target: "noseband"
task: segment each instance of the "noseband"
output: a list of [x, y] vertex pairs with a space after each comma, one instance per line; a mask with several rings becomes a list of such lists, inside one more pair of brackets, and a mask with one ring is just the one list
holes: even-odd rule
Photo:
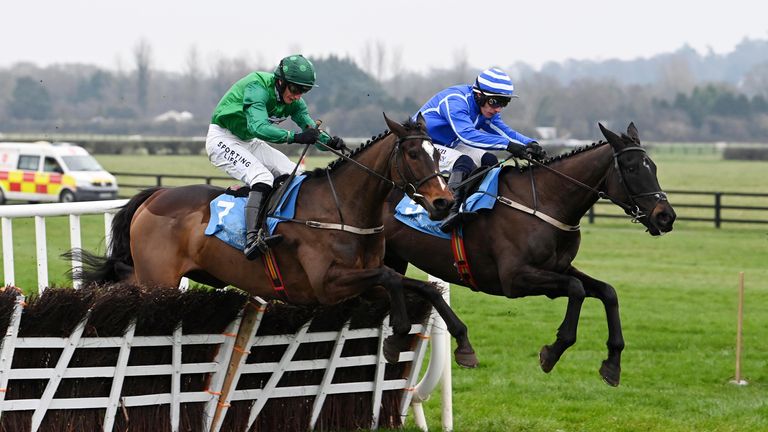
[[[620, 183], [631, 204], [631, 206], [622, 203], [621, 207], [632, 217], [632, 221], [636, 222], [640, 219], [649, 216], [641, 211], [635, 199], [652, 196], [656, 198], [656, 202], [654, 208], [660, 201], [667, 201], [667, 194], [661, 190], [648, 192], [637, 193], [633, 194], [624, 178], [623, 172], [619, 160], [619, 156], [630, 151], [639, 151], [647, 155], [646, 149], [639, 147], [628, 147], [613, 153], [614, 164], [618, 177]], [[611, 199], [615, 204], [617, 200]]]

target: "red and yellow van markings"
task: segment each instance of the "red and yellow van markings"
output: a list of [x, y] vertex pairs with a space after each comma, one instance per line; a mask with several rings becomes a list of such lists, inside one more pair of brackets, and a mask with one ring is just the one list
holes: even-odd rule
[[76, 187], [75, 179], [70, 175], [55, 173], [46, 173], [15, 170], [13, 171], [0, 171], [0, 186], [7, 191], [29, 193], [58, 195], [65, 186], [74, 191]]

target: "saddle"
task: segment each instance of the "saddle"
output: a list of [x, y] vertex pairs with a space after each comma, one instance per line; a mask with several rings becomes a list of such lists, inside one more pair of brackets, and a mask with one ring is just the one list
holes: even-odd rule
[[[285, 181], [291, 176], [287, 173], [276, 178], [273, 183], [273, 187], [268, 196], [266, 205], [261, 210], [258, 217], [259, 226], [263, 226], [267, 215], [273, 213], [278, 205], [284, 191], [288, 186], [289, 182]], [[251, 189], [250, 186], [244, 185], [234, 185], [227, 188], [223, 193], [239, 198], [247, 198]]]

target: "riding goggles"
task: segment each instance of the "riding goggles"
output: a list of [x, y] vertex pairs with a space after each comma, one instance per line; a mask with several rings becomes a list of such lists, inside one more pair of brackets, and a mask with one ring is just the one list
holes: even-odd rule
[[497, 108], [501, 107], [502, 108], [507, 106], [511, 99], [509, 98], [499, 97], [497, 96], [487, 97], [487, 102], [489, 106], [493, 108]]
[[306, 93], [312, 89], [312, 87], [292, 83], [288, 83], [288, 90], [293, 94], [298, 95]]

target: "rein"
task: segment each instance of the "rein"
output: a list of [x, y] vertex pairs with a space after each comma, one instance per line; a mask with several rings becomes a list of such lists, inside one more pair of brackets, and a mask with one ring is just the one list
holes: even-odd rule
[[527, 161], [550, 171], [558, 175], [572, 183], [582, 188], [590, 191], [594, 193], [601, 199], [607, 199], [624, 210], [632, 218], [631, 220], [636, 223], [639, 219], [649, 216], [642, 212], [634, 199], [649, 196], [656, 196], [657, 202], [667, 200], [667, 196], [665, 192], [661, 191], [656, 191], [637, 194], [632, 194], [623, 178], [621, 167], [618, 160], [619, 155], [629, 151], [640, 151], [647, 154], [645, 149], [641, 147], [629, 147], [617, 152], [613, 152], [614, 166], [619, 177], [619, 181], [630, 200], [632, 205], [628, 205], [604, 192], [583, 183], [532, 158], [527, 155], [523, 157]]
[[[425, 182], [440, 174], [436, 171], [415, 183], [409, 182], [398, 163], [398, 154], [403, 160], [400, 144], [405, 141], [412, 139], [421, 139], [431, 142], [431, 138], [425, 135], [409, 135], [398, 139], [389, 157], [388, 168], [394, 162], [397, 173], [403, 181], [402, 185], [398, 184], [355, 160], [344, 153], [318, 141], [317, 143], [334, 154], [347, 161], [351, 162], [369, 174], [408, 194], [408, 188], [412, 191], [411, 195], [415, 198], [420, 197], [424, 196], [417, 191]], [[303, 220], [278, 216], [270, 213], [269, 217], [288, 222], [300, 223], [312, 228], [336, 230], [362, 235], [380, 234], [384, 229], [383, 225], [371, 228], [361, 228], [345, 224], [339, 200], [330, 174], [330, 170], [326, 170], [327, 177], [331, 192], [334, 199], [340, 223], [329, 223], [310, 220]], [[284, 184], [290, 184], [295, 175], [299, 163], [298, 161], [292, 173]], [[409, 165], [403, 163], [411, 178], [416, 177]], [[306, 145], [299, 162], [307, 152], [310, 145]], [[282, 199], [282, 195], [276, 202], [279, 203]], [[283, 191], [287, 190], [287, 186]]]
[[[376, 172], [345, 154], [322, 143], [316, 142], [322, 147], [344, 160], [352, 163], [367, 173], [373, 176], [399, 190], [407, 194], [410, 189], [415, 197], [424, 197], [416, 191], [427, 181], [434, 177], [441, 175], [437, 172], [433, 173], [420, 180], [415, 181], [415, 184], [408, 181], [401, 171], [395, 158], [395, 165], [400, 176], [403, 181], [403, 184], [398, 184], [391, 180]], [[403, 158], [402, 154], [398, 151], [402, 142], [412, 139], [420, 139], [432, 142], [432, 139], [426, 135], [410, 135], [398, 139], [398, 140], [390, 155], [390, 161], [400, 153], [400, 158]], [[405, 165], [412, 177], [416, 177], [415, 176], [409, 166]]]

